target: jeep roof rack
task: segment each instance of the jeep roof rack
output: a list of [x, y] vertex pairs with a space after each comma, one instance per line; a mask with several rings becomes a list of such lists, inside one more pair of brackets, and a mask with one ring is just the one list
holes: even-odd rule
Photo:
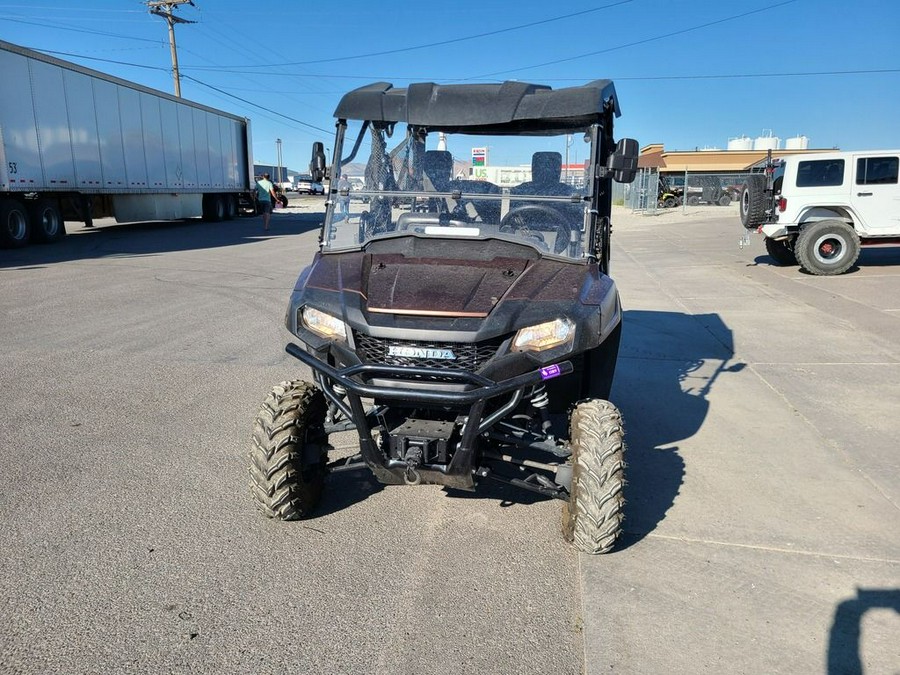
[[343, 96], [334, 113], [335, 118], [391, 123], [401, 122], [435, 131], [463, 133], [552, 135], [584, 129], [595, 123], [602, 124], [604, 116], [611, 109], [617, 117], [621, 114], [612, 80], [603, 79], [590, 82], [585, 85], [554, 90], [547, 86], [508, 80], [499, 84], [468, 84], [440, 85], [430, 82], [410, 84], [405, 90], [386, 82], [376, 82], [354, 90]]

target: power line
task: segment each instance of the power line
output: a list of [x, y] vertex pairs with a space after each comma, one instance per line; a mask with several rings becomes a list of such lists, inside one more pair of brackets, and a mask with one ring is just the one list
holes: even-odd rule
[[738, 79], [784, 77], [821, 76], [900, 73], [900, 68], [895, 69], [868, 69], [825, 71], [799, 72], [782, 72], [747, 74], [726, 74], [671, 76], [639, 76], [629, 77], [625, 76], [613, 78], [617, 81], [654, 80], [693, 80], [716, 79]]
[[[644, 76], [609, 76], [612, 81], [646, 81], [724, 79], [740, 79], [782, 77], [794, 77], [900, 73], [900, 69], [876, 69], [869, 68], [864, 69], [794, 72], [750, 73], [742, 74], [712, 74]], [[169, 70], [161, 67], [90, 56], [54, 50], [32, 48], [36, 51], [59, 56], [66, 56], [138, 68], [165, 71]], [[420, 77], [376, 75], [309, 75], [309, 77], [326, 77], [350, 79], [357, 79], [365, 81], [423, 81], [428, 78]], [[584, 82], [585, 78], [551, 78], [542, 79], [542, 82]], [[187, 75], [183, 75], [184, 78], [209, 86]], [[273, 73], [270, 75], [283, 77], [283, 74]], [[270, 93], [277, 93], [267, 89], [262, 91]], [[296, 78], [304, 75], [291, 75]], [[346, 91], [335, 92], [341, 95]]]
[[43, 49], [31, 47], [29, 48], [43, 53], [59, 56], [66, 56], [85, 60], [102, 62], [131, 67], [152, 70], [156, 70], [166, 72], [170, 69], [161, 67], [122, 61], [118, 60], [87, 56], [86, 55], [54, 50]]
[[[253, 68], [262, 68], [317, 64], [352, 60], [400, 53], [437, 47], [467, 41], [473, 40], [546, 24], [592, 13], [633, 2], [635, 0], [619, 0], [619, 1], [589, 9], [519, 25], [482, 33], [419, 45], [363, 54], [345, 56], [314, 60], [269, 64], [257, 66], [245, 66]], [[212, 70], [214, 68], [204, 67], [192, 67], [196, 69]], [[222, 66], [227, 69], [233, 66]]]
[[63, 30], [73, 32], [113, 37], [113, 38], [149, 42], [156, 44], [162, 44], [162, 40], [156, 40], [145, 38], [124, 35], [102, 31], [75, 28], [59, 25], [53, 25], [49, 22], [45, 21], [38, 22], [8, 17], [0, 17], [0, 21], [6, 21], [23, 24], [38, 26], [45, 29]]
[[554, 65], [619, 50], [630, 47], [636, 46], [702, 29], [773, 9], [797, 2], [797, 0], [786, 0], [774, 4], [698, 25], [648, 38], [582, 54], [523, 67], [492, 72], [468, 78], [462, 78], [461, 81], [466, 81], [538, 68], [550, 65]]
[[288, 120], [306, 127], [328, 134], [333, 133], [333, 130], [328, 130], [302, 121], [271, 109], [230, 93], [226, 91], [185, 74], [183, 77], [228, 97], [237, 100]]
[[[60, 11], [73, 9], [72, 6], [60, 7], [38, 6], [30, 4], [23, 4], [21, 5], [6, 5], [4, 9], [23, 9], [49, 11]], [[106, 13], [116, 13], [143, 14], [143, 10], [116, 9], [98, 8], [93, 8], [80, 6], [77, 8], [79, 12], [89, 12], [89, 11]]]

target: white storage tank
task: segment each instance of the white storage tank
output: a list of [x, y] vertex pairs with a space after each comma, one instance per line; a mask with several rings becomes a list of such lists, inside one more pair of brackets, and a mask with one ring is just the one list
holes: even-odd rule
[[780, 138], [769, 135], [755, 138], [753, 149], [756, 150], [776, 150], [779, 148]]
[[785, 140], [785, 149], [796, 150], [804, 150], [809, 148], [809, 138], [803, 135], [792, 137]]
[[729, 138], [727, 148], [730, 151], [748, 151], [753, 149], [753, 142], [751, 138], [747, 136]]

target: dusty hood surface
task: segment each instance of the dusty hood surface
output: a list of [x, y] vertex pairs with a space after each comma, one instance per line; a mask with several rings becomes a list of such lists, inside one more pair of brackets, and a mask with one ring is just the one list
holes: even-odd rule
[[365, 291], [368, 311], [379, 312], [452, 316], [486, 316], [522, 275], [528, 264], [526, 260], [511, 258], [498, 258], [488, 261], [475, 261], [411, 258], [400, 255], [376, 255], [372, 257]]

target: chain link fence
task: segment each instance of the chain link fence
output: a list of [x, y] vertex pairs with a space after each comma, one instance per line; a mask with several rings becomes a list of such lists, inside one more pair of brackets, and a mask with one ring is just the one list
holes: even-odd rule
[[699, 172], [665, 173], [655, 168], [640, 169], [634, 182], [628, 185], [614, 184], [613, 195], [613, 204], [629, 207], [632, 211], [651, 215], [667, 209], [705, 207], [726, 207], [739, 202], [742, 187], [749, 173], [715, 173]]

